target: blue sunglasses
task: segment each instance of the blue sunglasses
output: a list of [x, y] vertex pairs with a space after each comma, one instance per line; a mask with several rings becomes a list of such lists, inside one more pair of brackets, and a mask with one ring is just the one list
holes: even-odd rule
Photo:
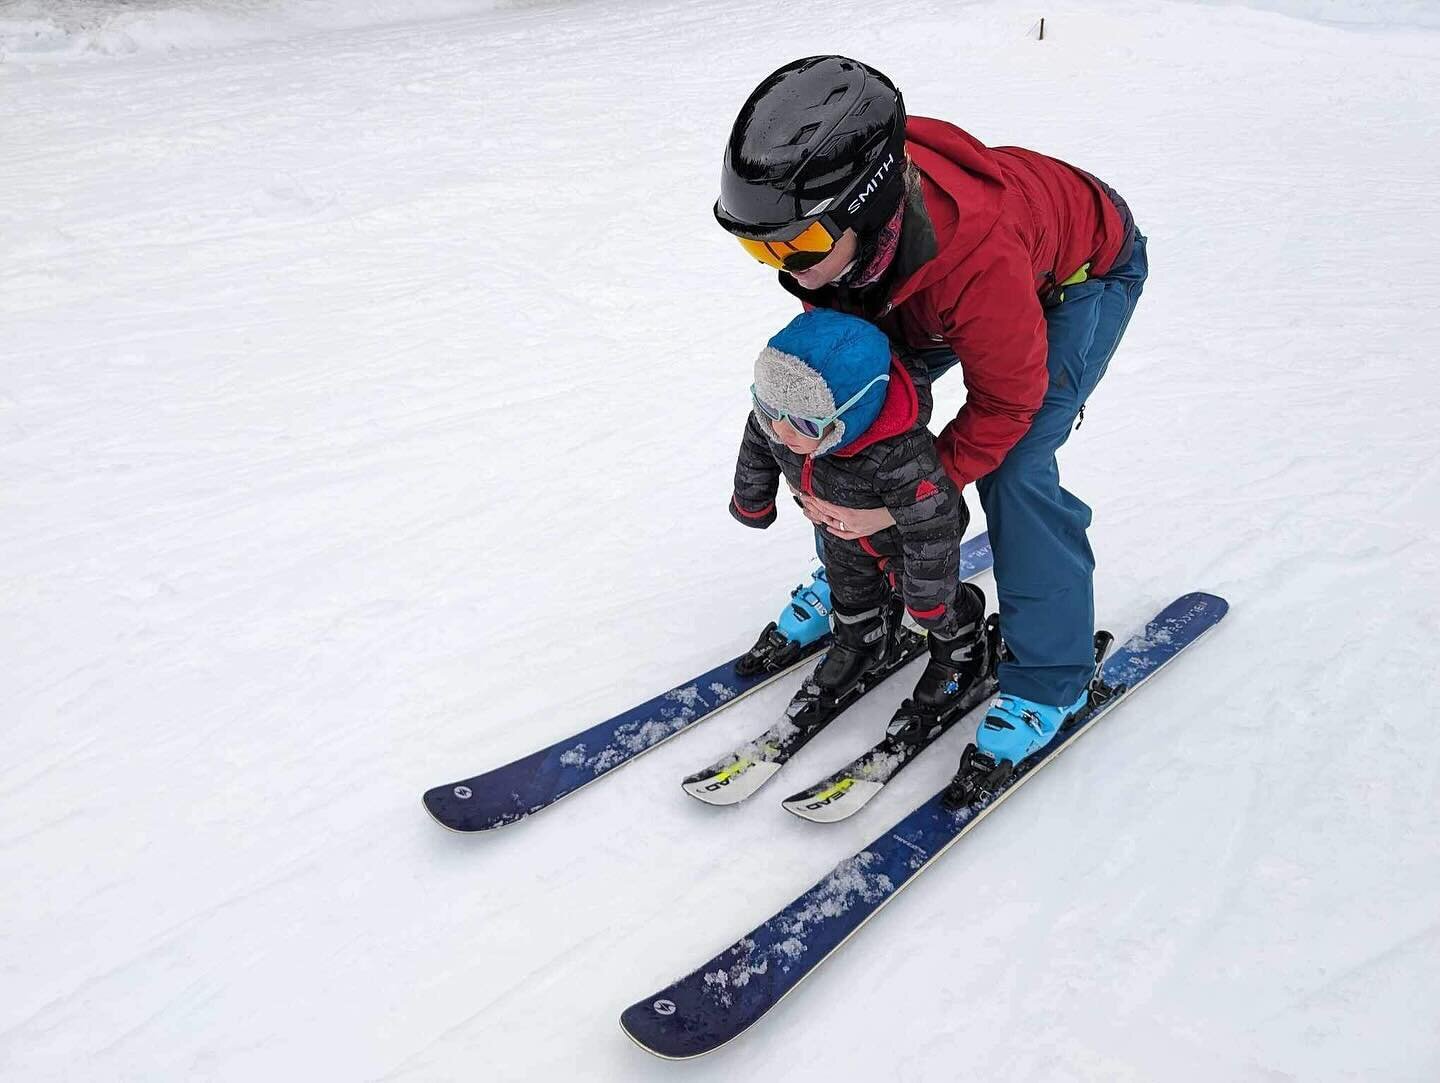
[[756, 408], [767, 418], [773, 422], [785, 420], [801, 435], [811, 439], [818, 439], [827, 427], [862, 399], [869, 390], [877, 384], [888, 382], [889, 373], [875, 377], [843, 404], [830, 416], [821, 418], [793, 414], [776, 408], [765, 402], [759, 395], [753, 383], [751, 387], [752, 399]]

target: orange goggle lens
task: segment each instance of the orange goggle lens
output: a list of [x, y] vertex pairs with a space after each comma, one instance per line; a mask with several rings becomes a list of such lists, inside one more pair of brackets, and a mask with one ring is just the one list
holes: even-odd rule
[[764, 241], [745, 238], [738, 238], [743, 248], [762, 263], [777, 269], [803, 270], [821, 261], [834, 247], [836, 240], [820, 221], [816, 221], [795, 237], [787, 240], [776, 240]]

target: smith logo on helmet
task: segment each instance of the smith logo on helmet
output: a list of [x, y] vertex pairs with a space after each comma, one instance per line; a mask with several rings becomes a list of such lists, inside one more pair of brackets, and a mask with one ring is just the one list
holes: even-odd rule
[[895, 154], [891, 152], [862, 191], [858, 195], [847, 207], [847, 211], [852, 215], [858, 213], [867, 197], [872, 194], [881, 184], [894, 164]]

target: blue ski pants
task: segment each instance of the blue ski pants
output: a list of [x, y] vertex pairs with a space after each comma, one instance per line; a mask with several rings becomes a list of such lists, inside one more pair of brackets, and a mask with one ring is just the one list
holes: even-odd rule
[[[1002, 634], [1013, 658], [999, 668], [999, 690], [1048, 706], [1074, 703], [1094, 672], [1093, 554], [1086, 535], [1092, 516], [1091, 507], [1061, 486], [1056, 455], [1074, 427], [1085, 403], [1103, 376], [1128, 324], [1148, 274], [1145, 237], [1137, 235], [1129, 260], [1103, 276], [1065, 288], [1063, 301], [1047, 309], [1049, 389], [1027, 432], [993, 472], [977, 480], [977, 491], [986, 516], [992, 548]], [[924, 351], [933, 378], [959, 362], [949, 348]]]

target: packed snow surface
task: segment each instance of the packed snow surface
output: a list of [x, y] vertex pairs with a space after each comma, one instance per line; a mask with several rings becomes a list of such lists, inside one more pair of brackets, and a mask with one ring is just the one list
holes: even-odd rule
[[[21, 0], [0, 7], [0, 676], [0, 1076], [8, 1080], [670, 1080], [676, 1072], [623, 1039], [617, 1012], [705, 960], [806, 890], [946, 779], [968, 734], [957, 729], [851, 821], [816, 827], [777, 805], [875, 741], [909, 681], [899, 677], [806, 748], [764, 792], [729, 811], [688, 800], [677, 783], [777, 719], [797, 674], [541, 815], [487, 836], [448, 835], [423, 815], [422, 790], [511, 760], [688, 679], [747, 646], [809, 564], [808, 526], [791, 508], [763, 535], [733, 525], [725, 510], [754, 354], [794, 306], [710, 219], [724, 134], [746, 92], [782, 61], [821, 51], [860, 55], [897, 78], [912, 110], [1083, 164], [1126, 194], [1150, 240], [1153, 274], [1127, 339], [1061, 460], [1067, 485], [1094, 505], [1100, 618], [1122, 636], [1180, 592], [1208, 588], [1233, 603], [1226, 625], [988, 819], [740, 1043], [685, 1069], [687, 1078], [1071, 1081], [1432, 1081], [1440, 1077], [1440, 585], [1435, 238], [1440, 235], [1440, 38], [1433, 3], [1073, 1], [1042, 10], [997, 3], [498, 3], [305, 0], [112, 4]], [[941, 417], [964, 395], [958, 375], [938, 385]]]

